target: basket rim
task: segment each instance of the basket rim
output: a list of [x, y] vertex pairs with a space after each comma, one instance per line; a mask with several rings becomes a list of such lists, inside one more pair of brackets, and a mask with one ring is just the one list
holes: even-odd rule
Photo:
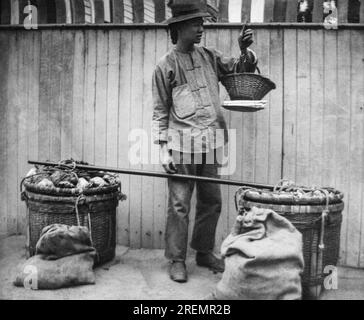
[[[310, 196], [298, 197], [291, 192], [283, 191], [273, 191], [264, 189], [260, 190], [255, 189], [251, 190], [246, 190], [243, 194], [243, 200], [257, 201], [261, 201], [266, 203], [277, 204], [308, 205], [326, 205], [326, 199], [318, 196]], [[331, 190], [333, 195], [329, 197], [329, 204], [337, 204], [343, 201], [344, 195], [343, 193], [337, 190]]]
[[85, 195], [93, 195], [109, 193], [113, 192], [118, 191], [120, 187], [119, 183], [107, 186], [100, 187], [87, 189], [82, 192], [76, 188], [62, 188], [56, 187], [50, 188], [40, 187], [33, 183], [31, 183], [25, 180], [23, 183], [26, 191], [42, 194], [48, 195], [65, 196], [78, 196], [82, 194]]
[[271, 89], [276, 89], [276, 84], [269, 78], [260, 74], [252, 73], [244, 72], [246, 73], [233, 73], [227, 74], [221, 77], [221, 81], [225, 80], [224, 79], [236, 77], [244, 75], [244, 76], [248, 76], [257, 78], [265, 80], [267, 84], [268, 84], [273, 88]]

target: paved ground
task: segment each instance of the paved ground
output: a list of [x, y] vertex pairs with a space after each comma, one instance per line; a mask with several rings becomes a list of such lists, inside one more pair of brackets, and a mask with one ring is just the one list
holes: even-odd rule
[[[194, 262], [192, 251], [187, 263], [189, 274], [189, 281], [183, 285], [171, 281], [166, 273], [168, 265], [163, 256], [163, 251], [142, 249], [138, 250], [132, 250], [118, 245], [115, 261], [96, 269], [96, 284], [57, 290], [42, 290], [38, 291], [15, 287], [12, 283], [14, 279], [16, 266], [25, 260], [25, 253], [24, 244], [26, 239], [22, 236], [14, 236], [0, 240], [0, 299], [80, 299], [85, 300], [102, 299], [143, 300], [147, 299], [156, 300], [193, 300], [202, 299], [209, 295], [214, 289], [221, 276], [203, 268], [197, 267]], [[321, 295], [321, 299], [357, 299], [364, 300], [364, 270], [344, 268], [339, 268], [338, 290], [326, 291]]]

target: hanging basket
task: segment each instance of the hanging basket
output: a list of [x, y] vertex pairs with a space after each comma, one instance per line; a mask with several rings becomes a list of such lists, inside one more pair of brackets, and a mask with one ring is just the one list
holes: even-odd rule
[[243, 187], [237, 190], [235, 198], [237, 210], [246, 210], [254, 206], [260, 208], [266, 208], [274, 211], [288, 219], [302, 234], [304, 259], [305, 267], [302, 276], [302, 285], [304, 295], [310, 294], [310, 288], [315, 287], [322, 287], [325, 275], [324, 272], [325, 266], [336, 266], [339, 258], [340, 238], [340, 234], [342, 218], [342, 212], [344, 207], [343, 194], [337, 190], [330, 188], [315, 189], [311, 190], [290, 185], [286, 187], [282, 186], [273, 190], [268, 190], [264, 189], [260, 190]]
[[229, 95], [231, 100], [261, 100], [272, 90], [276, 88], [276, 84], [266, 77], [260, 75], [260, 71], [258, 67], [257, 69], [259, 74], [251, 73], [237, 73], [235, 72], [222, 77], [221, 81], [227, 91]]

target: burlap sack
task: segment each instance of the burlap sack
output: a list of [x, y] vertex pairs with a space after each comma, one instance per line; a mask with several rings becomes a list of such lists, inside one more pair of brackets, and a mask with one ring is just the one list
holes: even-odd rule
[[38, 289], [56, 289], [73, 286], [87, 284], [95, 284], [95, 275], [93, 269], [95, 251], [90, 251], [64, 257], [56, 260], [47, 260], [44, 255], [36, 255], [30, 258], [23, 264], [18, 267], [17, 275], [13, 285], [37, 290]]
[[86, 227], [78, 226], [70, 226], [62, 224], [53, 224], [43, 228], [42, 232], [36, 246], [36, 254], [43, 254], [44, 259], [51, 260], [58, 259], [66, 256], [89, 251], [93, 251], [94, 249], [91, 245], [90, 235], [88, 230]]
[[304, 263], [302, 249], [302, 237], [300, 232], [285, 218], [271, 210], [253, 208], [242, 216], [238, 216], [232, 232], [223, 242], [221, 248], [221, 253], [225, 260], [225, 270], [219, 283], [213, 295], [214, 299], [247, 300], [301, 299], [301, 279], [300, 275], [303, 271]]

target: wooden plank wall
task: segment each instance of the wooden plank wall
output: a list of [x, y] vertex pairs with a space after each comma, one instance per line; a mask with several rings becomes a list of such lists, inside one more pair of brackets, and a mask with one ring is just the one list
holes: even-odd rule
[[[152, 111], [151, 78], [155, 64], [171, 45], [165, 29], [157, 26], [144, 27], [79, 29], [44, 29], [28, 31], [17, 29], [0, 30], [0, 63], [3, 67], [0, 78], [0, 195], [3, 200], [0, 209], [0, 234], [25, 233], [25, 205], [20, 201], [19, 186], [21, 178], [28, 171], [27, 159], [56, 160], [72, 157], [98, 165], [138, 168], [148, 170], [162, 170], [158, 164], [131, 164], [128, 159], [128, 152], [133, 143], [127, 140], [131, 130], [143, 128], [149, 136]], [[263, 27], [255, 27], [255, 42], [252, 48], [258, 53], [261, 72], [277, 83], [277, 89], [268, 96], [269, 104], [266, 110], [255, 113], [233, 114], [223, 109], [229, 127], [237, 129], [237, 168], [231, 179], [273, 184], [283, 177], [307, 185], [330, 185], [345, 192], [345, 206], [341, 240], [341, 264], [364, 267], [364, 167], [363, 53], [364, 35], [363, 29], [345, 28], [335, 31], [318, 28], [289, 28], [275, 26]], [[164, 228], [167, 204], [166, 180], [122, 175], [123, 190], [129, 198], [118, 206], [118, 243], [133, 247], [164, 248]], [[206, 30], [204, 44], [217, 47], [228, 55], [239, 54], [236, 39], [240, 29], [236, 26], [218, 28], [209, 26]], [[236, 188], [224, 186], [222, 215], [218, 226], [217, 247], [229, 232], [236, 214], [233, 199]], [[142, 145], [150, 144], [148, 139]]]

